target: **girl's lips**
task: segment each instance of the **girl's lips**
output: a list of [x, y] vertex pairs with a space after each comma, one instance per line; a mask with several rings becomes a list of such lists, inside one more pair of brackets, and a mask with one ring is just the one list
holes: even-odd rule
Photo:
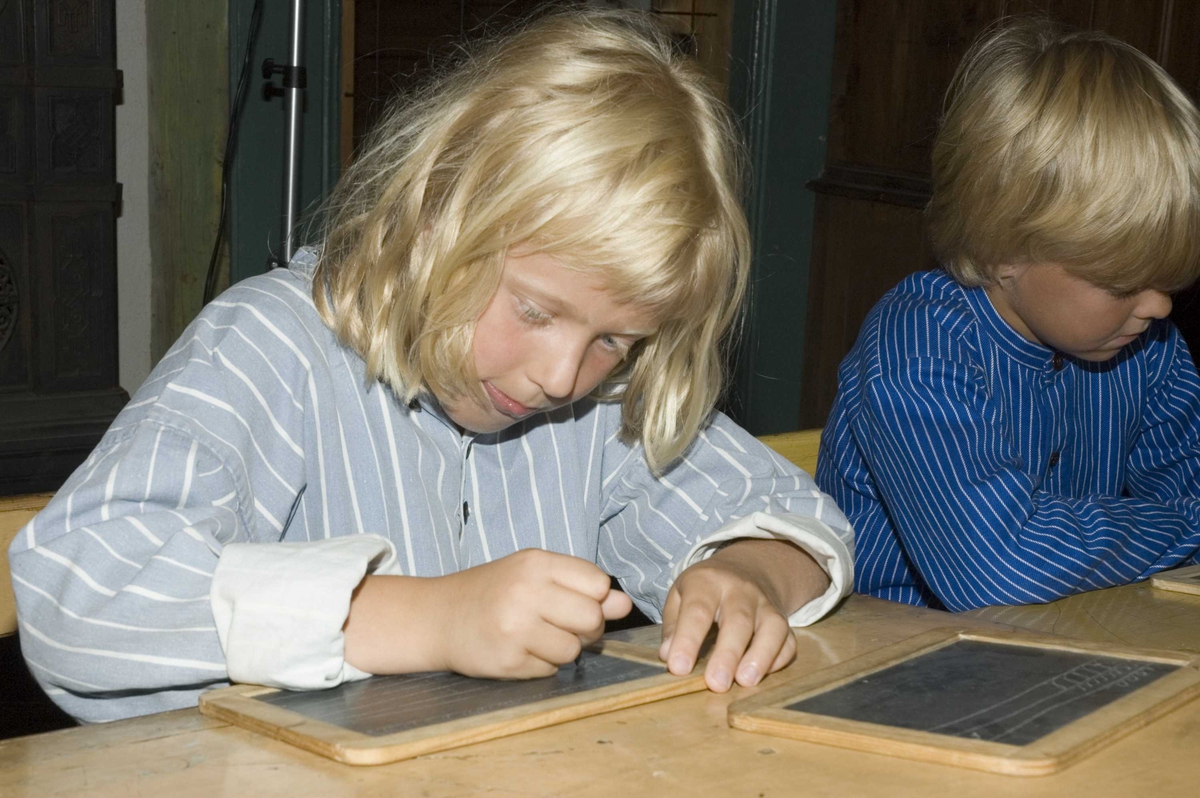
[[527, 407], [513, 399], [501, 391], [488, 381], [484, 381], [483, 384], [485, 389], [496, 408], [503, 414], [518, 419], [523, 418], [533, 413], [535, 409]]

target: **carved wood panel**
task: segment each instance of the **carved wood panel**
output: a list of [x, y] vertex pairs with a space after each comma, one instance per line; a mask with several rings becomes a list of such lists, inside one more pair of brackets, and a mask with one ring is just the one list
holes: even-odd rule
[[57, 488], [96, 443], [127, 398], [118, 386], [115, 257], [115, 210], [120, 188], [115, 182], [114, 99], [119, 82], [114, 55], [113, 0], [0, 0], [0, 494]]
[[[809, 186], [818, 193], [814, 247], [811, 267], [802, 404], [798, 423], [801, 428], [823, 426], [835, 393], [837, 366], [853, 344], [866, 313], [889, 288], [910, 272], [935, 267], [924, 241], [921, 213], [929, 195], [930, 153], [945, 90], [969, 43], [1004, 14], [1043, 13], [1074, 27], [1104, 30], [1135, 45], [1163, 65], [1195, 99], [1200, 93], [1200, 4], [1158, 0], [1133, 3], [1114, 0], [840, 0], [838, 8], [826, 166], [821, 177]], [[1195, 351], [1200, 347], [1200, 304], [1195, 291], [1177, 298], [1174, 319]]]

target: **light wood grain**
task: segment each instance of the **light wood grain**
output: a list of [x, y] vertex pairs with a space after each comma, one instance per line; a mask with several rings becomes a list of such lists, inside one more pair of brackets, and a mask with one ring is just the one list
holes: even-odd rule
[[54, 493], [38, 493], [0, 498], [0, 556], [0, 587], [0, 637], [12, 634], [17, 630], [16, 612], [7, 553], [8, 548], [16, 534], [48, 503]]
[[989, 607], [956, 615], [955, 619], [969, 618], [1057, 636], [1141, 647], [1200, 653], [1200, 596], [1156, 589], [1144, 582], [1136, 584], [1083, 593], [1047, 604], [1010, 607]]
[[[172, 798], [220, 798], [224, 796], [284, 796], [294, 798], [413, 795], [442, 798], [478, 795], [589, 798], [684, 796], [688, 798], [778, 798], [800, 795], [810, 798], [932, 798], [945, 795], [991, 798], [1126, 798], [1148, 794], [1158, 798], [1195, 798], [1195, 761], [1200, 702], [1192, 702], [1059, 773], [1035, 779], [1020, 779], [984, 772], [905, 760], [729, 729], [725, 718], [730, 702], [760, 692], [736, 688], [729, 694], [696, 693], [374, 768], [354, 768], [188, 710], [0, 742], [0, 794], [7, 798], [168, 796]], [[796, 630], [799, 646], [796, 663], [765, 681], [765, 689], [947, 624], [994, 630], [1001, 628], [983, 621], [853, 595], [839, 610], [816, 626]], [[654, 627], [618, 633], [621, 639], [644, 645], [656, 645], [660, 631]]]
[[[351, 765], [378, 765], [433, 753], [591, 716], [704, 690], [703, 661], [699, 661], [692, 675], [681, 677], [665, 673], [577, 693], [376, 737], [336, 726], [255, 699], [276, 690], [253, 685], [238, 685], [201, 696], [200, 713], [241, 726]], [[594, 649], [605, 655], [661, 667], [656, 648], [611, 640], [602, 642]]]
[[795, 465], [811, 475], [815, 474], [816, 470], [822, 430], [821, 428], [771, 435], [760, 436], [759, 440], [776, 451]]
[[[1070, 641], [1022, 632], [973, 632], [945, 628], [921, 634], [730, 705], [729, 722], [735, 728], [883, 755], [1017, 776], [1041, 776], [1059, 771], [1121, 737], [1131, 733], [1200, 695], [1200, 674], [1195, 656], [1086, 641]], [[795, 703], [952, 644], [960, 639], [1171, 664], [1179, 669], [1031, 743], [1019, 746], [928, 732], [785, 709]]]

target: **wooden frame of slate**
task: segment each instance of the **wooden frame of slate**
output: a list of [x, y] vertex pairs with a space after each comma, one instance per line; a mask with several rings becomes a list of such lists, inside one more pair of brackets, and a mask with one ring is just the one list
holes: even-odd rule
[[1200, 595], [1200, 565], [1196, 565], [1160, 572], [1151, 577], [1151, 584], [1154, 588], [1171, 591]]
[[687, 676], [671, 676], [653, 648], [607, 639], [585, 650], [580, 668], [565, 664], [554, 677], [519, 681], [479, 680], [448, 673], [374, 677], [323, 691], [293, 692], [254, 685], [237, 685], [203, 694], [198, 701], [201, 713], [269, 736], [353, 766], [383, 764], [704, 690], [703, 661]]
[[1021, 632], [986, 632], [940, 628], [738, 701], [729, 707], [728, 720], [733, 728], [869, 752], [1011, 775], [1033, 776], [1054, 773], [1200, 695], [1200, 671], [1197, 658], [1184, 654], [1062, 639]]

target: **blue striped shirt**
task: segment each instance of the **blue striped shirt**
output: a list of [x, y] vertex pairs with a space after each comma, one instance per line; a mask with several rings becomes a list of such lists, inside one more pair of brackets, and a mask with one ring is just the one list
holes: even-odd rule
[[[702, 538], [760, 511], [791, 518], [840, 553], [847, 591], [852, 532], [844, 517], [810, 478], [719, 414], [680, 460], [658, 479], [648, 470], [641, 449], [620, 440], [620, 405], [587, 400], [527, 419], [497, 434], [466, 436], [431, 402], [406, 407], [384, 385], [366, 380], [363, 361], [339, 343], [317, 314], [310, 297], [314, 254], [303, 250], [291, 267], [242, 282], [208, 305], [163, 359], [90, 456], [45, 509], [12, 542], [10, 557], [24, 655], [43, 688], [69, 713], [88, 720], [107, 720], [195, 704], [200, 691], [228, 683], [224, 652], [210, 605], [210, 588], [224, 548], [231, 543], [294, 547], [369, 532], [393, 543], [400, 574], [423, 576], [445, 575], [532, 547], [588, 558], [613, 575], [643, 610], [657, 619], [676, 568]], [[285, 615], [312, 590], [285, 582], [272, 599]], [[362, 569], [336, 598], [344, 610]], [[814, 609], [821, 615], [841, 596], [825, 595]], [[328, 646], [340, 661], [340, 637]]]
[[1159, 321], [1113, 360], [1100, 364], [1071, 360], [1020, 336], [998, 315], [983, 289], [965, 289], [940, 270], [910, 276], [884, 297], [870, 313], [853, 348], [840, 367], [838, 393], [822, 442], [816, 481], [840, 503], [856, 529], [856, 591], [887, 599], [956, 610], [992, 605], [1044, 602], [1083, 591], [1132, 582], [1195, 558], [1200, 541], [1200, 382], [1186, 345], [1170, 321]]

